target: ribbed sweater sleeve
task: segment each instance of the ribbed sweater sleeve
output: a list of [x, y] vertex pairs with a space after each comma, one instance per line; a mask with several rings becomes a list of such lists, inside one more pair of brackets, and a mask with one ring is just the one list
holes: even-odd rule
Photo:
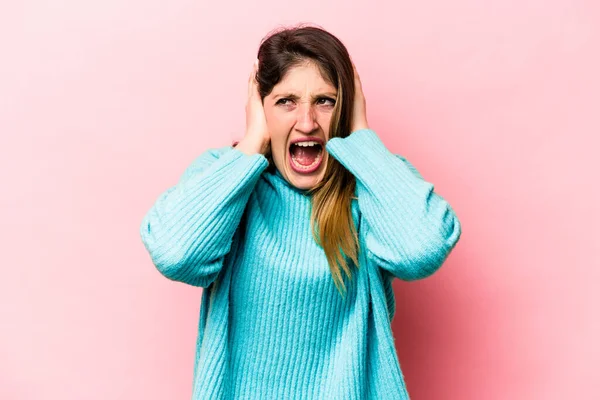
[[176, 185], [163, 192], [143, 218], [140, 230], [141, 238], [156, 268], [166, 277], [172, 280], [184, 282], [194, 286], [206, 287], [212, 283], [222, 268], [224, 256], [230, 251], [234, 234], [240, 222], [244, 210], [251, 193], [261, 174], [268, 165], [267, 159], [261, 154], [248, 155], [235, 148], [224, 147], [217, 149], [209, 149], [196, 158], [186, 169]]
[[331, 138], [326, 145], [327, 151], [356, 177], [358, 204], [363, 220], [367, 255], [378, 265], [396, 277], [405, 280], [414, 280], [424, 278], [434, 273], [444, 262], [460, 238], [461, 232], [461, 223], [449, 203], [434, 191], [434, 185], [424, 179], [414, 166], [403, 156], [391, 153], [372, 129], [362, 129], [353, 132], [345, 138]]

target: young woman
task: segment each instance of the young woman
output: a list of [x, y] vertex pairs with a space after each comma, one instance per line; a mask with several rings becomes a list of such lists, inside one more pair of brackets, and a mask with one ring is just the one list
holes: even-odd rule
[[188, 167], [176, 185], [163, 192], [141, 222], [141, 238], [156, 268], [169, 279], [203, 287], [194, 369], [193, 399], [408, 399], [390, 325], [396, 309], [391, 279], [416, 280], [433, 274], [443, 263], [461, 236], [461, 224], [451, 207], [403, 156], [391, 153], [367, 123], [365, 101], [359, 77], [344, 45], [333, 35], [315, 26], [283, 29], [262, 41], [248, 84], [246, 136], [236, 145], [206, 150]]

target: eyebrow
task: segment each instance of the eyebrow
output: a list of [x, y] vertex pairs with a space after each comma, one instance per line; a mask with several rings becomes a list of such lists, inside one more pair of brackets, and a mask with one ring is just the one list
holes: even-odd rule
[[[288, 93], [283, 93], [275, 95], [274, 98], [276, 100], [280, 98], [289, 98], [295, 100], [299, 99], [301, 97], [296, 94], [291, 92], [286, 92]], [[331, 92], [327, 92], [323, 93], [311, 96], [313, 101], [314, 100], [326, 96], [335, 98], [338, 94]]]

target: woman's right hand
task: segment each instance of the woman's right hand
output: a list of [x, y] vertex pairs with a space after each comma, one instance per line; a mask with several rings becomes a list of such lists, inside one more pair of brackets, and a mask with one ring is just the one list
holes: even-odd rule
[[258, 70], [258, 58], [254, 64], [248, 82], [248, 96], [246, 106], [246, 131], [245, 135], [236, 146], [236, 148], [247, 154], [255, 154], [259, 153], [265, 155], [270, 151], [270, 146], [271, 142], [266, 120], [264, 109], [258, 88], [258, 83], [256, 79], [256, 75]]

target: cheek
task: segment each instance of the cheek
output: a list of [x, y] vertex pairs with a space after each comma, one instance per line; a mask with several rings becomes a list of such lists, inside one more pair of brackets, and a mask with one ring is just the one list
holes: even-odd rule
[[327, 138], [329, 134], [329, 130], [332, 117], [332, 113], [330, 112], [323, 112], [317, 115], [317, 117], [318, 123], [325, 134]]
[[271, 148], [272, 152], [275, 152], [280, 153], [286, 150], [285, 148], [287, 141], [287, 134], [279, 133], [274, 131], [270, 131], [271, 133]]
[[293, 125], [293, 118], [289, 115], [280, 113], [275, 110], [265, 110], [265, 117], [267, 124], [267, 126], [272, 135], [273, 136], [290, 130]]
[[265, 109], [265, 117], [271, 138], [271, 150], [274, 157], [279, 158], [286, 155], [287, 150], [286, 146], [290, 132], [293, 126], [293, 118], [289, 114], [283, 114], [272, 108], [270, 109]]

